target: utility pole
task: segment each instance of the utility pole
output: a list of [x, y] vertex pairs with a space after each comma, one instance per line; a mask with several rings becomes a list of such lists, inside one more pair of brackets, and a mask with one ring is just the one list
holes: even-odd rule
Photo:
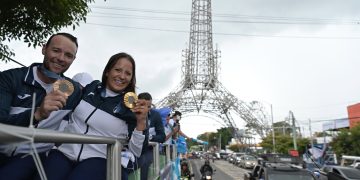
[[283, 135], [287, 134], [285, 132], [285, 127], [284, 123], [282, 128], [283, 132]]
[[273, 119], [273, 111], [272, 104], [270, 104], [271, 111], [271, 115], [272, 127], [272, 134], [273, 148], [273, 153], [275, 153], [276, 152], [275, 141], [274, 124]]
[[296, 137], [297, 136], [296, 131], [295, 119], [293, 114], [291, 110], [290, 112], [290, 117], [292, 121], [292, 125], [293, 137], [294, 150], [297, 150], [297, 146]]
[[220, 133], [219, 142], [219, 153], [221, 150], [221, 135]]
[[309, 119], [309, 130], [310, 134], [311, 148], [313, 149], [314, 144], [313, 143], [313, 139], [311, 125], [311, 119]]

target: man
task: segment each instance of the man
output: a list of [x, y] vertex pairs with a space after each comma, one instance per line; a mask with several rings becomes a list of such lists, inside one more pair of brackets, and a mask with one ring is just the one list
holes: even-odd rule
[[[165, 140], [165, 133], [160, 114], [154, 109], [150, 109], [148, 116], [149, 137], [149, 140], [153, 142], [163, 143]], [[143, 99], [147, 101], [149, 107], [153, 106], [152, 105], [152, 96], [147, 92], [143, 92], [138, 95], [138, 99]]]
[[170, 118], [170, 114], [168, 114], [166, 118], [166, 122], [164, 126], [165, 132], [166, 135], [164, 144], [173, 144], [172, 140], [172, 136], [177, 132], [178, 132], [178, 127], [174, 128], [174, 123], [172, 119]]
[[173, 122], [173, 127], [174, 125], [173, 132], [173, 139], [176, 141], [179, 136], [180, 135], [187, 139], [190, 139], [190, 137], [188, 137], [185, 133], [184, 134], [180, 128], [180, 122], [179, 122], [181, 119], [182, 113], [179, 111], [175, 111], [172, 117], [172, 121], [171, 119], [170, 122]]
[[206, 172], [207, 172], [211, 173], [208, 175], [212, 175], [213, 174], [213, 170], [208, 159], [206, 159], [204, 164], [200, 169], [200, 171], [203, 177], [204, 177]]
[[[155, 142], [162, 143], [165, 141], [165, 133], [160, 114], [156, 110], [152, 109], [150, 109], [148, 116], [148, 123], [147, 123], [149, 130], [149, 141]], [[153, 150], [152, 146], [149, 146], [141, 156], [139, 159], [139, 163], [141, 167], [140, 174], [141, 180], [146, 180], [148, 176], [148, 170], [150, 166], [153, 161]], [[149, 107], [151, 107], [152, 103], [152, 97], [149, 93], [145, 92], [138, 94], [138, 99], [142, 99], [146, 100]]]
[[181, 163], [181, 178], [186, 179], [190, 179], [188, 180], [192, 179], [190, 178], [193, 177], [193, 174], [191, 174], [189, 166], [189, 162], [185, 159], [182, 159], [180, 165]]
[[[75, 59], [78, 47], [77, 38], [67, 33], [59, 33], [51, 36], [42, 49], [42, 53], [44, 56], [43, 63], [34, 63], [28, 67], [17, 68], [4, 71], [0, 73], [0, 123], [18, 126], [28, 127], [30, 123], [33, 94], [36, 94], [35, 106], [36, 110], [33, 116], [33, 126], [36, 128], [56, 130], [58, 129], [61, 121], [76, 105], [81, 95], [79, 84], [64, 76], [63, 74], [70, 66]], [[36, 171], [36, 167], [31, 156], [28, 155], [31, 150], [31, 146], [27, 144], [14, 145], [8, 144], [0, 146], [0, 154], [3, 158], [0, 163], [0, 179], [29, 179]], [[68, 94], [54, 89], [54, 83], [59, 79], [65, 79], [73, 84], [74, 90], [72, 94]], [[35, 147], [41, 159], [46, 158], [46, 153], [53, 147], [54, 143], [36, 143]]]

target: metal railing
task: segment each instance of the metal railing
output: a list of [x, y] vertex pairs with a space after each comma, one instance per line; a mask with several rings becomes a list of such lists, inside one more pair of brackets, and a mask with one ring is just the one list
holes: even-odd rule
[[[119, 139], [107, 137], [84, 135], [80, 134], [66, 133], [50, 130], [15, 126], [2, 124], [0, 122], [0, 141], [2, 144], [9, 143], [25, 142], [31, 139], [35, 143], [63, 143], [86, 144], [107, 144], [107, 167], [106, 180], [121, 180], [121, 152], [123, 144], [127, 143], [125, 139]], [[160, 157], [159, 148], [160, 144], [155, 142], [149, 142], [149, 145], [153, 147], [153, 163], [154, 169], [155, 179], [159, 178], [160, 172]], [[165, 149], [166, 159], [166, 164], [170, 162], [175, 160], [177, 156], [176, 150], [176, 146], [174, 145], [163, 144]]]
[[154, 174], [157, 176], [154, 178], [157, 178], [159, 174], [160, 170], [160, 158], [159, 147], [159, 143], [153, 142], [149, 142], [149, 145], [153, 147], [153, 158]]
[[107, 180], [121, 180], [121, 152], [123, 144], [127, 141], [124, 139], [118, 139], [107, 137], [84, 135], [67, 133], [63, 133], [56, 131], [41, 129], [37, 129], [25, 127], [21, 127], [9, 125], [1, 124], [0, 122], [0, 143], [8, 143], [23, 142], [28, 139], [32, 139], [36, 143], [65, 143], [88, 144], [107, 144]]

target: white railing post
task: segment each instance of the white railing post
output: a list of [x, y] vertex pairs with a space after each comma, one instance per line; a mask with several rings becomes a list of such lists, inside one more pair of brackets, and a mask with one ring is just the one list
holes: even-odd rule
[[149, 142], [149, 145], [151, 145], [153, 149], [153, 155], [152, 153], [153, 159], [153, 167], [154, 167], [153, 171], [156, 179], [157, 179], [160, 173], [160, 161], [159, 157], [160, 159], [159, 152], [159, 143], [155, 142]]
[[160, 154], [159, 149], [159, 143], [155, 143], [157, 144], [153, 147], [154, 159], [155, 174], [158, 176], [160, 172], [160, 157], [159, 152]]
[[117, 141], [113, 144], [108, 144], [107, 147], [107, 180], [121, 180], [121, 169], [122, 171], [121, 162], [121, 155], [122, 145], [119, 140], [115, 140]]
[[173, 161], [176, 160], [177, 156], [177, 149], [176, 144], [173, 144], [172, 147], [173, 147], [172, 150], [173, 148], [172, 155], [172, 159]]
[[171, 145], [170, 144], [166, 144], [165, 148], [166, 152], [166, 164], [170, 162], [171, 160], [171, 153], [170, 155], [171, 151], [170, 152]]

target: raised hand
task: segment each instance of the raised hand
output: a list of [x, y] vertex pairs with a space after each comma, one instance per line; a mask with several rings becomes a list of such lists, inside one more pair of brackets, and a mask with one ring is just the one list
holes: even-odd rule
[[36, 121], [40, 121], [44, 119], [48, 118], [51, 112], [56, 111], [61, 109], [66, 105], [66, 101], [68, 97], [63, 92], [56, 90], [57, 91], [53, 91], [47, 94], [44, 99], [39, 108], [37, 108], [35, 112], [34, 117]]
[[133, 109], [130, 110], [135, 113], [137, 121], [137, 124], [136, 129], [140, 131], [143, 131], [146, 127], [146, 121], [148, 113], [149, 112], [151, 107], [147, 101], [143, 99], [138, 99], [135, 106]]

